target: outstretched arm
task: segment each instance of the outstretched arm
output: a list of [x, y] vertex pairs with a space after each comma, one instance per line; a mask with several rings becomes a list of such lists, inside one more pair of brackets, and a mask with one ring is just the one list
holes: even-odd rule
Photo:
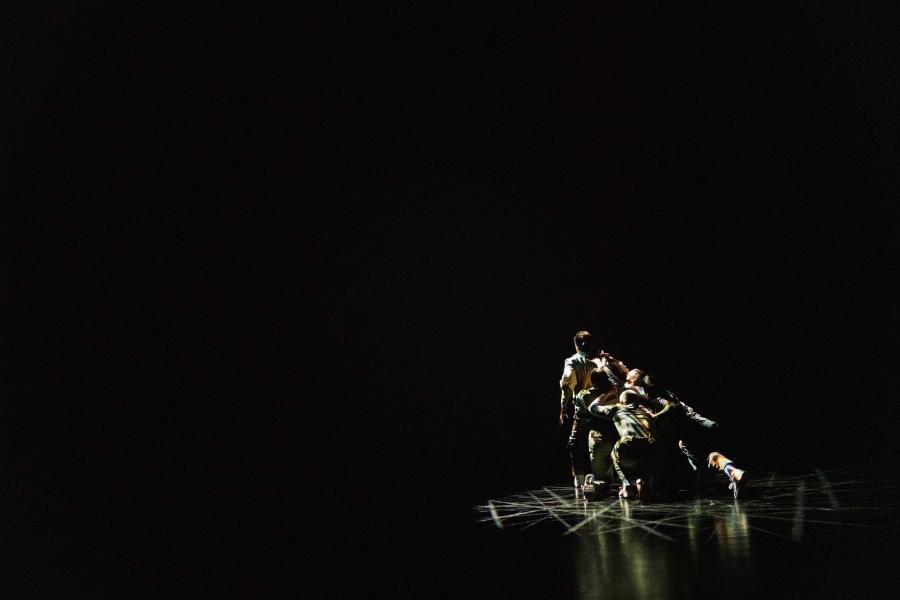
[[688, 419], [707, 429], [712, 429], [718, 427], [718, 423], [710, 419], [709, 419], [698, 413], [691, 407], [681, 402], [679, 403], [684, 407], [685, 413]]
[[606, 366], [608, 366], [623, 378], [626, 376], [629, 370], [625, 364], [611, 355], [604, 351], [600, 351], [600, 357], [601, 361], [605, 361]]
[[602, 417], [611, 418], [620, 407], [616, 404], [604, 404], [608, 399], [604, 397], [600, 397], [591, 402], [587, 409], [594, 417]]
[[673, 407], [675, 403], [660, 398], [656, 399], [663, 404], [663, 406], [660, 411], [652, 414], [653, 418], [658, 418], [663, 415], [670, 411]]

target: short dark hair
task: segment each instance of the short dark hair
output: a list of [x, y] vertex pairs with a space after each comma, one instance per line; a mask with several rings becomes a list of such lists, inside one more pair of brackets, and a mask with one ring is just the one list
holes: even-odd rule
[[613, 389], [614, 386], [607, 373], [602, 369], [594, 369], [590, 375], [590, 386], [601, 393], [606, 393]]
[[593, 342], [591, 333], [587, 331], [580, 331], [574, 335], [574, 341], [575, 345], [578, 350], [593, 350]]

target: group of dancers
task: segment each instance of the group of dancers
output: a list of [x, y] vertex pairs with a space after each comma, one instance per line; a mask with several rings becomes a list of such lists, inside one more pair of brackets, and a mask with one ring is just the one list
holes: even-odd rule
[[[667, 495], [692, 486], [701, 468], [711, 468], [726, 474], [735, 499], [746, 496], [747, 473], [718, 451], [718, 424], [694, 411], [671, 391], [658, 384], [651, 375], [639, 369], [628, 369], [625, 364], [595, 347], [591, 332], [581, 331], [574, 336], [575, 353], [565, 360], [561, 381], [560, 425], [571, 419], [572, 427], [568, 442], [575, 488], [579, 497], [588, 500], [609, 493], [613, 480], [619, 480], [619, 498], [650, 500], [656, 495]], [[696, 456], [704, 457], [703, 463]]]

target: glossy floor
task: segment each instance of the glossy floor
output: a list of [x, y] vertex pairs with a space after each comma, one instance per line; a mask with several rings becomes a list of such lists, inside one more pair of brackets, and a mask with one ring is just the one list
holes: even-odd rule
[[589, 503], [578, 499], [569, 487], [545, 487], [490, 500], [474, 508], [473, 518], [482, 525], [480, 560], [495, 552], [494, 569], [483, 570], [495, 582], [505, 582], [507, 591], [552, 590], [563, 596], [586, 598], [659, 598], [791, 596], [897, 598], [900, 591], [896, 569], [900, 488], [891, 481], [877, 481], [846, 470], [818, 471], [799, 475], [759, 474], [754, 479], [748, 501], [729, 498], [723, 477], [698, 496], [674, 502], [624, 501], [612, 495]]

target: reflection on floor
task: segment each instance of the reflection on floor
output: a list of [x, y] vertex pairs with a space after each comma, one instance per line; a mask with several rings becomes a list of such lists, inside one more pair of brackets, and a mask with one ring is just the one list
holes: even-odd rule
[[541, 552], [568, 556], [574, 594], [581, 598], [693, 598], [702, 597], [757, 598], [761, 595], [813, 595], [817, 597], [845, 597], [864, 583], [869, 597], [899, 598], [896, 571], [879, 570], [873, 578], [871, 565], [883, 563], [885, 552], [893, 552], [897, 542], [897, 517], [900, 512], [900, 486], [890, 481], [876, 481], [846, 470], [816, 471], [801, 475], [757, 474], [752, 483], [750, 499], [735, 500], [727, 488], [727, 480], [718, 473], [696, 494], [677, 501], [644, 502], [639, 500], [620, 500], [613, 489], [609, 496], [589, 502], [577, 498], [573, 487], [545, 487], [494, 499], [474, 508], [477, 520], [499, 529], [555, 534], [558, 544], [547, 538], [540, 544]]
[[528, 528], [543, 522], [558, 524], [564, 534], [583, 533], [608, 533], [629, 530], [675, 543], [680, 537], [745, 536], [749, 529], [769, 535], [795, 540], [800, 540], [808, 528], [843, 526], [884, 528], [887, 515], [900, 513], [900, 487], [893, 481], [871, 481], [846, 470], [817, 471], [810, 474], [783, 476], [774, 473], [758, 474], [748, 486], [749, 500], [735, 500], [731, 497], [724, 476], [718, 476], [694, 496], [680, 501], [643, 502], [639, 500], [619, 500], [613, 487], [609, 496], [589, 502], [577, 497], [573, 487], [546, 487], [491, 500], [474, 508], [479, 519], [501, 528]]

